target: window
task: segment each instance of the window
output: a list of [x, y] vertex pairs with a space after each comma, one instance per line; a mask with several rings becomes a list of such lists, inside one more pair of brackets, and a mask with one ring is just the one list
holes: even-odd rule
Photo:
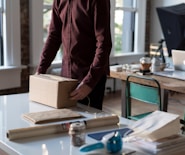
[[[140, 37], [140, 41], [137, 35], [138, 35], [138, 33], [145, 31], [145, 19], [146, 1], [144, 0], [143, 1], [137, 0], [113, 0], [115, 1], [111, 1], [112, 13], [112, 21], [111, 26], [112, 24], [112, 30], [113, 48], [112, 55], [122, 55], [125, 53], [137, 53], [144, 52], [144, 43], [144, 39], [145, 35], [143, 35], [144, 33], [141, 35], [143, 38]], [[140, 44], [140, 49], [142, 50], [136, 49], [138, 48], [137, 44]], [[139, 20], [142, 18], [144, 20]], [[141, 29], [139, 31], [138, 27]], [[141, 28], [140, 25], [141, 25], [143, 26]]]
[[[51, 16], [51, 11], [53, 0], [43, 0], [43, 44], [46, 40], [46, 39], [48, 32], [48, 27], [50, 22]], [[57, 54], [55, 60], [56, 61], [57, 61], [61, 60], [62, 54], [62, 50], [61, 47]]]
[[[12, 88], [20, 87], [21, 83], [21, 69], [22, 71], [21, 61], [20, 54], [21, 56], [20, 49], [21, 51], [20, 44], [20, 0], [0, 0], [0, 66], [0, 79], [1, 81], [0, 86], [0, 90]], [[9, 77], [11, 78], [6, 78]]]
[[3, 65], [3, 33], [2, 35], [3, 29], [3, 0], [0, 0], [0, 66]]
[[114, 21], [115, 26], [114, 27], [114, 45], [113, 43], [115, 54], [120, 54], [124, 52], [133, 52], [134, 46], [134, 30], [136, 6], [135, 8], [134, 3], [135, 0], [115, 0]]
[[3, 59], [3, 64], [2, 62], [0, 63], [4, 65], [2, 66], [18, 66], [20, 67], [20, 44], [20, 1], [18, 0], [13, 0], [15, 1], [9, 0], [0, 0], [1, 6], [1, 25], [0, 23], [1, 31], [1, 42], [3, 37], [3, 46], [1, 46], [1, 50], [3, 47], [3, 54], [1, 51], [1, 59]]
[[[120, 55], [124, 53], [127, 53], [134, 52], [134, 44], [135, 26], [135, 22], [136, 18], [135, 18], [137, 11], [137, 6], [136, 4], [137, 0], [116, 0], [112, 1], [110, 6], [114, 8], [112, 12], [113, 16], [112, 24], [113, 28], [112, 30], [114, 35], [111, 36], [115, 36], [113, 38], [113, 55]], [[43, 11], [43, 22], [44, 42], [45, 40], [47, 35], [47, 31], [48, 27], [50, 21], [51, 11], [52, 0], [43, 0], [44, 4]], [[60, 60], [62, 51], [59, 51], [57, 57], [56, 55], [56, 60]]]
[[[145, 52], [144, 50], [145, 44], [145, 20], [146, 14], [146, 0], [111, 0], [111, 30], [112, 36], [113, 46], [111, 54], [112, 57], [117, 56], [124, 55], [130, 55], [135, 56]], [[33, 55], [31, 59], [31, 63], [35, 64], [39, 64], [39, 58], [42, 51], [43, 43], [44, 41], [42, 36], [46, 37], [47, 33], [47, 27], [49, 23], [50, 19], [51, 11], [52, 0], [34, 1], [30, 1], [31, 5], [30, 13], [32, 17], [31, 21], [32, 27], [32, 40], [31, 38], [32, 45], [32, 49], [29, 51], [33, 51]], [[61, 58], [61, 52], [59, 57]], [[40, 14], [42, 13], [42, 17]], [[39, 21], [43, 23], [39, 23]]]

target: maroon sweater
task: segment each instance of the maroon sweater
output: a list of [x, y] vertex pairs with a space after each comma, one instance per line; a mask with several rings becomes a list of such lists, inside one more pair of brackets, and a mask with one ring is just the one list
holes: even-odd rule
[[109, 57], [112, 45], [111, 41], [110, 26], [110, 0], [54, 0], [53, 3], [51, 23], [50, 24], [48, 37], [45, 44], [41, 57], [41, 60], [37, 70], [40, 73], [45, 73], [48, 68], [55, 57], [57, 52], [62, 44], [63, 53], [62, 64], [61, 68], [62, 68], [61, 76], [77, 79], [81, 82], [82, 81], [89, 86], [93, 88], [103, 75], [109, 74]]

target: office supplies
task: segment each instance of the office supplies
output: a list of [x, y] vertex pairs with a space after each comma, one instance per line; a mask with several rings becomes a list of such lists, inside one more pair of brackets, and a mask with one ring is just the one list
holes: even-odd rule
[[112, 132], [119, 132], [121, 136], [122, 137], [123, 137], [133, 132], [134, 131], [129, 128], [123, 128], [121, 129], [116, 129], [104, 131], [99, 132], [89, 133], [88, 136], [96, 140], [101, 140], [103, 137], [104, 136], [107, 134], [111, 133]]
[[99, 149], [105, 149], [107, 152], [112, 153], [117, 153], [121, 151], [122, 149], [122, 138], [119, 132], [117, 130], [116, 132], [112, 132], [105, 135], [103, 137], [101, 141], [93, 144], [88, 144], [81, 147], [80, 150], [82, 152], [88, 152], [93, 151]]
[[165, 112], [156, 110], [156, 111], [137, 121], [131, 126], [129, 127], [135, 132], [132, 132], [129, 136], [130, 139], [137, 137], [145, 139], [149, 141], [156, 141], [162, 138], [163, 138], [178, 134], [180, 131], [180, 116], [175, 114]]
[[172, 50], [172, 60], [174, 68], [175, 69], [167, 69], [163, 71], [155, 72], [152, 73], [155, 75], [163, 76], [167, 77], [183, 80], [185, 80], [185, 51], [179, 50]]
[[185, 139], [184, 135], [172, 135], [174, 136], [167, 137], [157, 141], [151, 142], [144, 139], [139, 139], [131, 142], [132, 146], [136, 148], [138, 148], [146, 152], [148, 152], [148, 154], [166, 155], [179, 155], [180, 150], [181, 151], [184, 151], [185, 149], [184, 144], [185, 146]]
[[65, 120], [75, 119], [79, 118], [83, 118], [84, 116], [81, 115], [81, 114], [74, 111], [70, 109], [65, 108], [63, 109], [57, 109], [44, 111], [38, 112], [26, 113], [22, 115], [22, 117], [32, 123], [36, 124], [40, 124], [54, 122]]
[[71, 144], [74, 146], [81, 146], [85, 144], [85, 139], [86, 135], [85, 130], [86, 127], [84, 122], [73, 122], [75, 123], [71, 123], [69, 128], [69, 132], [68, 132], [71, 137]]
[[[68, 132], [69, 128], [69, 127], [72, 122], [68, 122], [68, 123], [57, 124], [38, 126], [33, 126], [25, 128], [12, 129], [7, 131], [7, 137], [9, 140], [13, 140], [27, 138], [31, 137], [47, 135], [60, 133], [64, 133]], [[117, 125], [119, 122], [119, 117], [116, 115], [112, 115], [110, 116], [102, 117], [85, 120], [84, 121], [85, 125], [86, 123], [86, 129], [89, 129], [99, 127], [109, 126], [113, 125]]]

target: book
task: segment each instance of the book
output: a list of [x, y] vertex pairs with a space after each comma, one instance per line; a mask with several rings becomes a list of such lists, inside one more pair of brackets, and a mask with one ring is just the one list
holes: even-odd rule
[[137, 141], [138, 144], [143, 145], [146, 147], [148, 147], [154, 150], [157, 149], [161, 149], [165, 147], [171, 146], [172, 145], [176, 145], [178, 142], [178, 144], [184, 142], [185, 142], [185, 135], [177, 134], [178, 135], [174, 135], [160, 139], [156, 141], [151, 142], [151, 141], [144, 140], [142, 139]]
[[129, 143], [129, 145], [137, 150], [141, 150], [139, 151], [146, 153], [144, 154], [148, 154], [153, 155], [153, 154], [158, 155], [171, 155], [175, 154], [176, 155], [181, 155], [177, 153], [179, 152], [183, 152], [185, 155], [185, 141], [183, 138], [183, 141], [180, 141], [175, 143], [175, 142], [170, 144], [170, 142], [165, 145], [162, 146], [158, 148], [159, 147], [154, 147], [154, 146], [147, 143], [148, 142], [143, 143], [142, 140], [136, 140]]
[[168, 137], [174, 135], [178, 134], [180, 131], [180, 116], [178, 115], [162, 111], [159, 111], [157, 110], [147, 116], [137, 121], [131, 126], [130, 127], [134, 132], [130, 134], [130, 136], [135, 137], [139, 137], [149, 141], [156, 141], [160, 139]]

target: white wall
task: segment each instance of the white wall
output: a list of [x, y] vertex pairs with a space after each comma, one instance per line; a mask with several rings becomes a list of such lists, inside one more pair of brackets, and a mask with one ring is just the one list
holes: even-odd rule
[[150, 41], [151, 43], [155, 43], [159, 41], [162, 37], [163, 39], [163, 36], [161, 28], [157, 14], [156, 9], [156, 7], [167, 6], [183, 3], [185, 3], [185, 0], [151, 0], [151, 25], [150, 29], [151, 27], [150, 34]]

